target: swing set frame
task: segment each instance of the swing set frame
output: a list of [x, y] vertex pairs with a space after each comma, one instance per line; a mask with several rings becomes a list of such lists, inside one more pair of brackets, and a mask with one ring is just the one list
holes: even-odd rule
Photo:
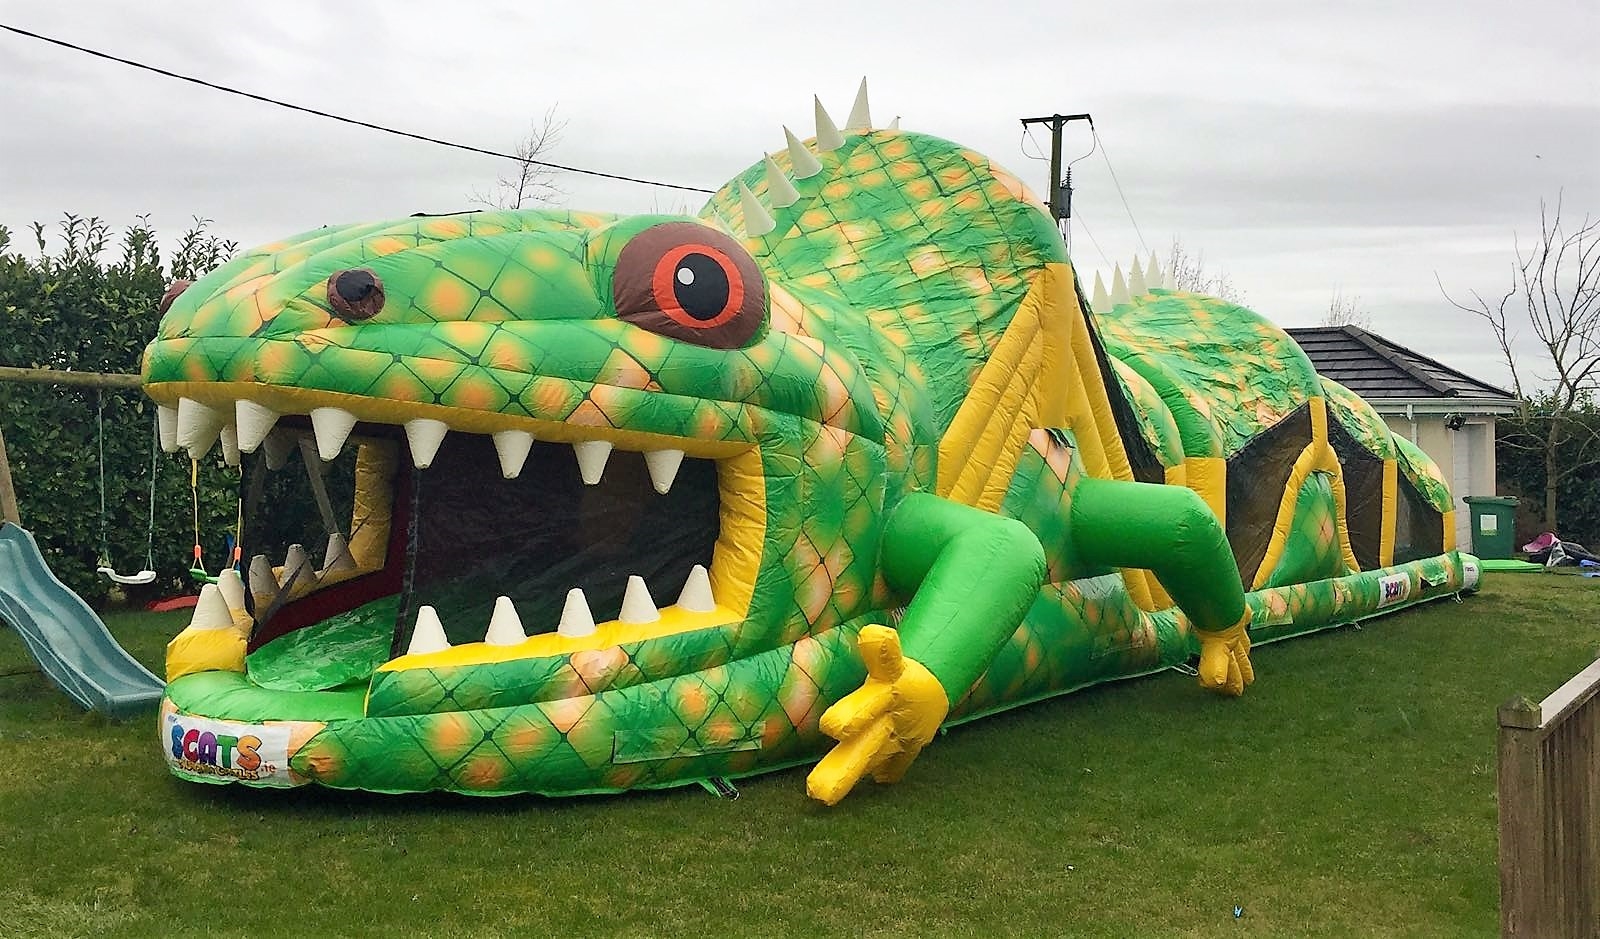
[[[108, 389], [137, 389], [143, 385], [139, 374], [96, 372], [8, 366], [0, 365], [0, 381], [91, 388], [101, 391]], [[16, 489], [10, 469], [3, 432], [0, 427], [0, 519], [22, 527]], [[198, 545], [198, 504], [196, 467], [191, 466], [191, 487], [196, 503], [196, 538], [195, 557], [189, 574], [197, 581], [216, 581], [203, 567]], [[109, 574], [117, 583], [132, 580], [113, 573]], [[230, 558], [232, 564], [237, 565], [237, 558]], [[102, 568], [100, 573], [106, 573], [111, 568]]]

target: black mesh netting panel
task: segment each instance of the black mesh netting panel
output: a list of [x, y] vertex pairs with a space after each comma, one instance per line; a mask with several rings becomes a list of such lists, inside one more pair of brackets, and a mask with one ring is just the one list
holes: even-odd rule
[[[1302, 406], [1253, 439], [1227, 460], [1225, 529], [1244, 585], [1249, 588], [1268, 549], [1281, 502], [1296, 460], [1311, 440], [1311, 418], [1308, 404]], [[1293, 499], [1298, 494], [1290, 493], [1287, 497]]]
[[1329, 419], [1329, 440], [1340, 464], [1344, 483], [1346, 520], [1352, 550], [1361, 568], [1366, 571], [1381, 567], [1381, 546], [1383, 530], [1383, 460], [1369, 451], [1336, 419]]
[[1394, 564], [1400, 564], [1435, 556], [1443, 551], [1443, 516], [1422, 495], [1414, 485], [1401, 473], [1398, 480], [1398, 490]]
[[616, 618], [629, 574], [643, 576], [658, 607], [674, 603], [693, 564], [709, 565], [719, 528], [716, 468], [713, 462], [685, 458], [668, 495], [655, 492], [640, 452], [613, 452], [598, 486], [584, 486], [570, 445], [535, 443], [519, 478], [505, 481], [490, 437], [452, 433], [428, 469], [414, 474], [417, 496], [411, 594], [405, 602], [404, 637], [408, 640], [416, 609], [424, 603], [436, 607], [451, 643], [481, 641], [498, 595], [511, 596], [527, 634], [555, 631], [568, 590], [582, 587], [597, 623]]

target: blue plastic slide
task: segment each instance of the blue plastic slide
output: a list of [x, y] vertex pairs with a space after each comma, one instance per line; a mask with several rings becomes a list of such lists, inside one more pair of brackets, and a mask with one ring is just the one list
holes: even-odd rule
[[122, 649], [90, 607], [56, 578], [46, 564], [31, 533], [9, 522], [0, 524], [0, 618], [16, 629], [46, 676], [79, 705], [117, 718], [152, 708], [161, 698], [163, 683]]

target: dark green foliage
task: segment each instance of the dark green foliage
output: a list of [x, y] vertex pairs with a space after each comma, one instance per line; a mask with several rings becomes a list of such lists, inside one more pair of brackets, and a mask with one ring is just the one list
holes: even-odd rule
[[[1579, 542], [1593, 549], [1600, 548], [1600, 461], [1600, 410], [1590, 405], [1564, 415], [1562, 439], [1557, 449], [1560, 478], [1557, 487], [1557, 533], [1565, 540]], [[1528, 416], [1500, 418], [1496, 427], [1496, 465], [1499, 489], [1504, 494], [1517, 496], [1521, 500], [1516, 514], [1516, 543], [1519, 547], [1544, 530], [1543, 518], [1547, 476], [1544, 443], [1549, 438], [1554, 418], [1540, 405], [1534, 404]]]
[[[24, 254], [0, 226], [0, 365], [121, 373], [138, 373], [143, 347], [154, 335], [159, 318], [157, 304], [169, 280], [196, 277], [228, 258], [235, 246], [208, 233], [201, 219], [181, 238], [169, 264], [164, 264], [155, 234], [143, 218], [114, 242], [109, 226], [98, 219], [66, 215], [53, 249], [45, 225], [33, 225], [36, 252]], [[34, 533], [52, 570], [71, 588], [97, 607], [109, 597], [111, 584], [95, 574], [101, 547], [96, 429], [97, 407], [103, 412], [108, 557], [123, 574], [145, 565], [154, 406], [138, 389], [103, 391], [0, 381], [0, 427], [4, 433], [24, 526]], [[154, 565], [160, 580], [134, 597], [170, 592], [188, 582], [193, 523], [186, 456], [158, 455]], [[214, 569], [224, 558], [223, 536], [234, 527], [238, 473], [219, 466], [216, 448], [200, 468], [201, 523], [207, 562]]]

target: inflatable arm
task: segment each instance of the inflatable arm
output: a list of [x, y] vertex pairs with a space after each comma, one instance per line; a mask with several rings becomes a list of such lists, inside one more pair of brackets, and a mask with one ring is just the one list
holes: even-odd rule
[[947, 713], [988, 666], [997, 650], [1015, 631], [1044, 581], [1047, 564], [1038, 538], [1022, 523], [925, 493], [907, 495], [889, 518], [882, 553], [882, 571], [891, 588], [911, 599], [898, 630], [869, 625], [860, 632], [860, 650], [869, 672], [865, 685], [833, 705], [822, 717], [822, 731], [841, 741], [808, 776], [808, 794], [830, 805], [842, 799], [862, 776], [871, 773], [878, 782], [896, 781], [937, 731]]
[[1087, 565], [1149, 569], [1192, 622], [1201, 641], [1201, 686], [1230, 695], [1239, 695], [1254, 677], [1246, 631], [1249, 618], [1239, 572], [1221, 522], [1195, 491], [1183, 487], [1098, 479], [1082, 479], [1073, 495], [1071, 522], [1078, 557]]

